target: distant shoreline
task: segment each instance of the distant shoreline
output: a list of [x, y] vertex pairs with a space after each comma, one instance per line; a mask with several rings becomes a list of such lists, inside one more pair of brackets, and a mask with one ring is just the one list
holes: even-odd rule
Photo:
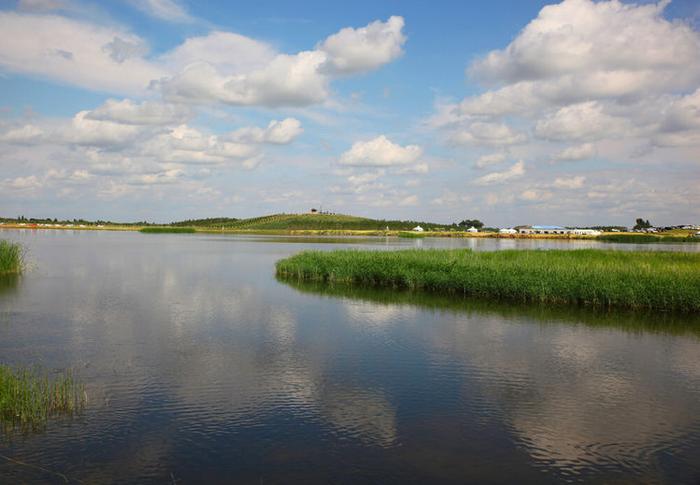
[[[283, 235], [298, 236], [356, 236], [399, 237], [401, 233], [411, 232], [404, 230], [366, 230], [344, 229], [230, 229], [201, 228], [195, 227], [193, 233], [219, 234]], [[531, 239], [589, 240], [595, 240], [597, 236], [592, 236], [568, 234], [503, 234], [492, 232], [471, 233], [466, 231], [425, 231], [415, 234], [420, 237], [465, 238]], [[116, 226], [106, 225], [102, 227], [92, 226], [81, 227], [77, 226], [35, 226], [4, 223], [6, 224], [0, 225], [0, 229], [77, 231], [125, 231], [138, 232], [145, 228], [159, 226]]]

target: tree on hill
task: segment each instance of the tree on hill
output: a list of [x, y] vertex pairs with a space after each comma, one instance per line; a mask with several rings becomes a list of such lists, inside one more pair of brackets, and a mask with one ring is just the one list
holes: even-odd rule
[[651, 228], [652, 226], [649, 221], [650, 220], [645, 220], [641, 218], [637, 218], [635, 226], [632, 229], [637, 230]]
[[461, 221], [458, 225], [461, 227], [474, 227], [477, 229], [481, 229], [484, 225], [484, 223], [479, 220], [475, 219], [473, 220], [468, 219]]

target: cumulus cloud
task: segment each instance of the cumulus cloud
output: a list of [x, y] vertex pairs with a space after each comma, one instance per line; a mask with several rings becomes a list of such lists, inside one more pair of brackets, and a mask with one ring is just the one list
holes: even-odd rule
[[148, 50], [143, 39], [121, 28], [94, 24], [55, 15], [26, 14], [4, 11], [0, 15], [0, 65], [8, 71], [45, 77], [92, 90], [134, 94], [144, 92], [151, 81], [165, 76], [167, 72], [155, 63], [146, 60], [140, 56], [128, 56], [123, 53], [115, 55], [115, 42], [136, 46], [140, 53]]
[[402, 47], [406, 40], [402, 30], [404, 26], [404, 18], [397, 16], [392, 16], [386, 22], [376, 21], [362, 28], [345, 28], [330, 36], [317, 47], [327, 55], [323, 68], [329, 72], [339, 74], [347, 74], [372, 70], [392, 61], [402, 54]]
[[474, 165], [474, 167], [478, 169], [482, 169], [492, 165], [496, 165], [505, 161], [508, 155], [502, 152], [493, 153], [484, 155], [478, 158]]
[[[390, 62], [401, 53], [401, 46], [405, 39], [402, 34], [403, 22], [402, 17], [392, 17], [385, 22], [376, 21], [361, 29], [344, 29], [328, 38], [314, 50], [300, 52], [296, 54], [276, 54], [265, 45], [240, 37], [225, 36], [228, 49], [215, 48], [225, 56], [228, 62], [222, 63], [219, 55], [212, 56], [208, 54], [198, 57], [177, 74], [160, 80], [156, 84], [163, 92], [167, 99], [183, 101], [220, 102], [233, 105], [294, 106], [304, 106], [321, 102], [329, 97], [329, 84], [334, 75], [368, 72]], [[209, 38], [205, 41], [190, 41], [190, 46], [166, 58], [171, 60], [185, 57], [192, 52], [207, 52], [211, 49], [202, 48], [199, 44], [221, 44], [222, 38]], [[232, 52], [241, 52], [246, 62], [234, 64], [228, 59], [236, 59]]]
[[39, 139], [44, 135], [44, 131], [38, 126], [29, 124], [16, 128], [12, 128], [3, 133], [0, 133], [0, 141], [11, 143], [16, 143], [20, 144], [33, 142]]
[[557, 154], [554, 158], [559, 161], [575, 161], [587, 159], [594, 157], [597, 153], [595, 146], [590, 143], [586, 143], [568, 147]]
[[151, 101], [144, 101], [140, 103], [136, 103], [129, 99], [118, 100], [110, 99], [96, 109], [87, 112], [86, 117], [91, 120], [108, 121], [131, 125], [169, 125], [182, 123], [192, 116], [191, 110], [187, 106]]
[[527, 136], [523, 133], [517, 131], [506, 124], [502, 123], [480, 122], [473, 122], [462, 129], [453, 133], [450, 139], [454, 142], [460, 144], [468, 144], [494, 146], [504, 146], [522, 143], [527, 140]]
[[[467, 74], [485, 87], [484, 91], [455, 102], [440, 102], [429, 122], [430, 127], [446, 131], [450, 142], [487, 146], [518, 145], [518, 156], [563, 161], [583, 160], [595, 157], [600, 149], [620, 160], [649, 155], [656, 147], [700, 147], [700, 33], [688, 22], [667, 20], [664, 16], [665, 1], [654, 4], [623, 3], [619, 1], [565, 0], [557, 4], [545, 6], [506, 47], [488, 53], [467, 66]], [[491, 159], [486, 157], [475, 164], [475, 169], [487, 166]]]
[[[68, 18], [55, 14], [0, 12], [0, 66], [9, 71], [40, 76], [97, 91], [132, 95], [159, 92], [169, 101], [199, 103], [221, 103], [243, 106], [306, 106], [326, 100], [330, 94], [329, 84], [335, 76], [372, 71], [400, 56], [405, 38], [402, 32], [404, 23], [402, 17], [391, 17], [386, 22], [376, 21], [359, 29], [346, 28], [327, 38], [314, 49], [291, 54], [278, 52], [266, 43], [232, 32], [214, 31], [202, 36], [190, 37], [178, 46], [158, 56], [150, 56], [147, 41], [123, 28]], [[137, 5], [158, 17], [173, 20], [189, 18], [179, 3], [168, 0], [151, 0]]]
[[516, 163], [506, 170], [502, 171], [492, 172], [478, 178], [473, 182], [477, 185], [488, 185], [501, 183], [521, 177], [525, 174], [525, 163], [521, 160]]
[[242, 128], [230, 134], [230, 138], [237, 141], [252, 143], [289, 144], [300, 135], [304, 132], [300, 121], [294, 118], [287, 118], [280, 121], [272, 119], [266, 128], [252, 127], [248, 127]]
[[378, 166], [383, 167], [409, 165], [415, 163], [422, 155], [423, 151], [418, 145], [411, 145], [401, 146], [392, 142], [383, 134], [371, 140], [365, 141], [361, 141], [354, 143], [350, 149], [342, 154], [339, 160], [339, 165], [354, 166]]
[[583, 188], [586, 178], [585, 176], [574, 176], [567, 178], [563, 177], [554, 179], [552, 186], [556, 188], [567, 189], [574, 189]]
[[612, 116], [604, 112], [604, 108], [601, 103], [592, 101], [566, 106], [538, 121], [535, 126], [535, 135], [540, 138], [561, 141], [596, 140], [603, 138], [619, 136], [630, 132], [631, 126], [629, 121], [623, 118]]

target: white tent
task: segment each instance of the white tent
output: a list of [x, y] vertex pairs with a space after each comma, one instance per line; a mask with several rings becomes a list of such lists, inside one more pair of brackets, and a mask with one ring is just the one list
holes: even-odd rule
[[424, 230], [421, 226], [417, 226], [412, 229], [412, 230], [418, 232], [423, 232]]
[[477, 233], [478, 231], [478, 229], [477, 229], [473, 226], [468, 229], [467, 228], [467, 232], [472, 233]]

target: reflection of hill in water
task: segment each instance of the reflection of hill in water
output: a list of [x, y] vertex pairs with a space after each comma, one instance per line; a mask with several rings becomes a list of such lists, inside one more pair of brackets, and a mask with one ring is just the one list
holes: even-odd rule
[[542, 324], [549, 324], [566, 322], [594, 327], [616, 328], [630, 332], [649, 332], [674, 335], [695, 335], [700, 337], [700, 315], [693, 315], [655, 312], [610, 310], [587, 307], [571, 307], [549, 306], [542, 304], [508, 303], [450, 296], [444, 296], [419, 292], [377, 288], [362, 288], [354, 286], [312, 282], [306, 282], [278, 277], [277, 279], [301, 292], [314, 294], [325, 297], [359, 300], [384, 305], [408, 305], [436, 311], [447, 311], [471, 315], [475, 314], [498, 315], [508, 319], [519, 318], [531, 319]]

